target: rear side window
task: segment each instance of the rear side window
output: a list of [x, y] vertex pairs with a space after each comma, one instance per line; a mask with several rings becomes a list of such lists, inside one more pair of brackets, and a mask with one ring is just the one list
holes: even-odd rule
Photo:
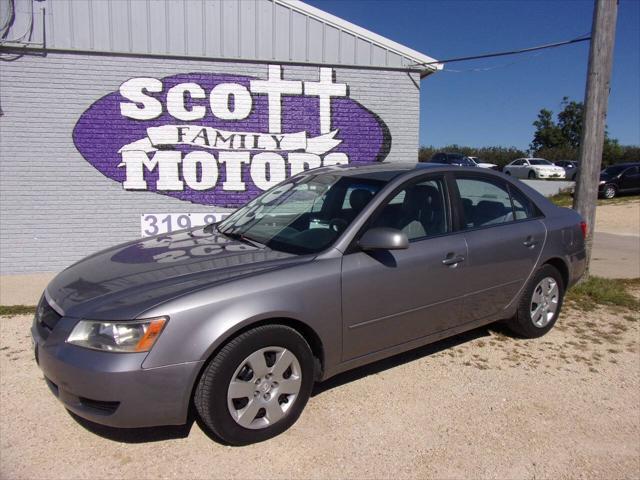
[[457, 178], [456, 180], [463, 207], [463, 220], [464, 228], [475, 228], [500, 224], [536, 217], [540, 214], [534, 204], [521, 192], [515, 188], [509, 188], [503, 181], [486, 178]]
[[458, 178], [456, 180], [463, 206], [464, 212], [464, 224], [465, 228], [473, 228], [504, 223], [508, 222], [513, 220], [513, 212], [509, 193], [505, 185], [501, 185], [488, 179], [472, 178]]
[[509, 189], [513, 203], [513, 209], [516, 220], [519, 220], [536, 217], [540, 214], [534, 204], [521, 192], [514, 187], [509, 186]]

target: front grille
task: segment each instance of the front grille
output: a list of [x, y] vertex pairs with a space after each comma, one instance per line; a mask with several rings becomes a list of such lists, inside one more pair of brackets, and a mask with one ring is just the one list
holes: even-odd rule
[[36, 327], [40, 336], [44, 339], [47, 339], [49, 335], [54, 329], [61, 317], [49, 304], [44, 295], [41, 298], [36, 311], [35, 318]]

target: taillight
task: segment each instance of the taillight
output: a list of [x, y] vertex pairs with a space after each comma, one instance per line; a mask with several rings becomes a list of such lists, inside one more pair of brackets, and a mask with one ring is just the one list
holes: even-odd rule
[[586, 238], [588, 229], [587, 227], [587, 223], [583, 221], [580, 224], [581, 229], [583, 236], [583, 238]]

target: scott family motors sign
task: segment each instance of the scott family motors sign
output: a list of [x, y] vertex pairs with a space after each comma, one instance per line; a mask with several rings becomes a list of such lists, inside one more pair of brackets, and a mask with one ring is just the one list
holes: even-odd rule
[[125, 190], [150, 191], [201, 204], [234, 207], [240, 205], [289, 176], [310, 168], [335, 164], [361, 164], [384, 160], [390, 148], [391, 140], [388, 128], [379, 117], [349, 97], [348, 85], [335, 82], [331, 68], [319, 68], [319, 79], [315, 81], [283, 80], [281, 66], [270, 65], [267, 80], [243, 76], [202, 73], [180, 74], [159, 79], [147, 77], [129, 79], [122, 84], [119, 91], [108, 94], [91, 105], [78, 120], [73, 133], [75, 145], [84, 158], [104, 175], [120, 183]]

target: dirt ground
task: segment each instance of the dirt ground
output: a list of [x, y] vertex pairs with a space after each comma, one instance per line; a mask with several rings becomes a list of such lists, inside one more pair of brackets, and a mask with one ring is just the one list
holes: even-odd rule
[[596, 221], [591, 262], [591, 272], [595, 275], [611, 278], [635, 278], [640, 277], [640, 198], [621, 197], [610, 201], [603, 205], [599, 205], [596, 212]]
[[531, 341], [512, 339], [501, 329], [480, 329], [340, 376], [318, 386], [300, 420], [287, 433], [266, 442], [242, 448], [223, 446], [208, 438], [196, 423], [184, 428], [161, 428], [126, 431], [83, 425], [70, 416], [48, 390], [32, 357], [29, 335], [30, 317], [0, 318], [0, 479], [88, 478], [398, 478], [640, 478], [640, 318], [638, 312], [599, 310], [588, 313], [565, 309], [556, 327], [546, 337]]
[[597, 207], [596, 214], [596, 226], [595, 231], [604, 233], [640, 237], [640, 198], [636, 197], [633, 200], [628, 197], [622, 197], [619, 199], [615, 199], [606, 204], [602, 204]]

